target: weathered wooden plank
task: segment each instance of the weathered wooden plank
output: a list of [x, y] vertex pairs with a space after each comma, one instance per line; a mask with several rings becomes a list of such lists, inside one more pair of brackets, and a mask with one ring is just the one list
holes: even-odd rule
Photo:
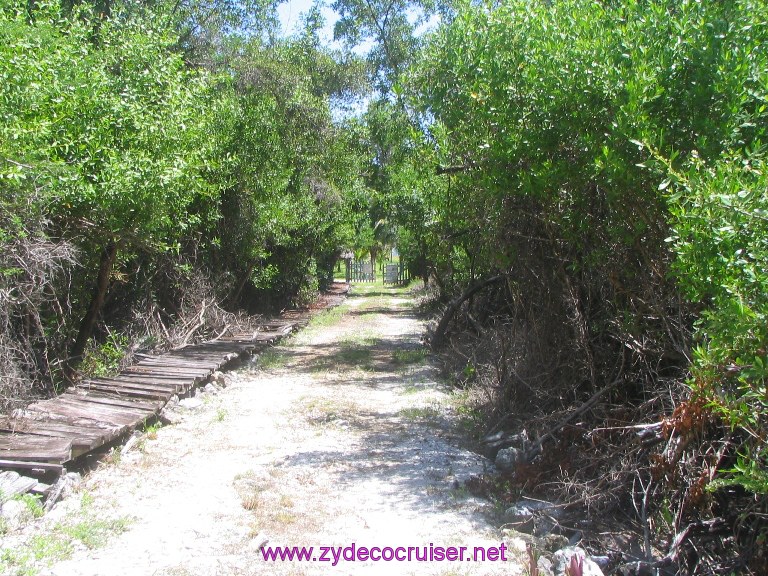
[[51, 473], [61, 475], [63, 472], [63, 466], [60, 464], [55, 464], [46, 462], [24, 461], [0, 459], [0, 469], [21, 470], [27, 470], [34, 474], [46, 474]]
[[107, 405], [114, 408], [125, 408], [151, 412], [157, 412], [166, 403], [161, 401], [156, 401], [142, 400], [130, 398], [121, 398], [116, 395], [102, 392], [89, 392], [82, 389], [78, 391], [67, 391], [61, 397], [65, 399], [73, 399]]
[[179, 390], [192, 386], [193, 382], [189, 379], [170, 381], [158, 381], [152, 378], [146, 377], [137, 377], [121, 375], [113, 379], [96, 378], [83, 382], [79, 386], [87, 389], [91, 385], [107, 387], [123, 387], [155, 391], [172, 395]]
[[110, 440], [116, 436], [119, 430], [113, 426], [92, 424], [88, 425], [81, 423], [58, 420], [45, 420], [28, 418], [7, 419], [0, 424], [0, 431], [12, 433], [21, 433], [72, 438], [74, 444], [88, 446], [103, 439]]
[[213, 370], [191, 369], [185, 369], [177, 367], [167, 366], [144, 366], [136, 365], [126, 369], [123, 373], [149, 375], [167, 375], [182, 376], [200, 380], [208, 377]]
[[216, 369], [221, 366], [224, 360], [220, 355], [201, 355], [179, 356], [167, 356], [154, 360], [141, 361], [137, 366], [144, 367], [170, 367], [175, 368], [179, 367], [184, 368], [191, 368], [197, 370], [209, 370]]
[[282, 336], [284, 336], [280, 333], [272, 332], [265, 332], [257, 335], [255, 338], [258, 342], [272, 342], [278, 339]]
[[106, 385], [91, 382], [78, 386], [77, 390], [93, 391], [105, 393], [112, 393], [120, 396], [124, 396], [138, 399], [159, 400], [167, 402], [174, 393], [169, 390], [160, 390], [143, 388], [139, 385], [135, 386], [128, 386], [117, 384]]
[[252, 331], [254, 332], [236, 334], [229, 336], [222, 337], [216, 341], [218, 342], [238, 342], [247, 343], [251, 342], [257, 333], [257, 331]]
[[0, 459], [44, 462], [61, 464], [71, 459], [71, 452], [72, 440], [69, 439], [21, 434], [0, 433]]
[[0, 503], [4, 503], [17, 495], [24, 494], [28, 492], [38, 484], [38, 480], [29, 477], [21, 476], [18, 472], [12, 471], [4, 471], [0, 473]]
[[124, 433], [131, 426], [136, 426], [151, 416], [151, 414], [144, 414], [140, 415], [128, 413], [119, 413], [96, 410], [94, 406], [83, 403], [76, 405], [66, 402], [58, 402], [45, 405], [36, 405], [30, 406], [29, 410], [52, 417], [62, 417], [69, 420], [74, 419], [81, 419], [88, 421], [101, 423], [119, 427], [119, 434]]
[[114, 378], [96, 378], [89, 380], [98, 383], [107, 384], [115, 382], [122, 382], [147, 384], [160, 389], [167, 389], [171, 390], [181, 387], [188, 387], [194, 385], [194, 378], [180, 376], [172, 377], [165, 377], [123, 372], [118, 376]]
[[220, 350], [181, 351], [168, 356], [167, 358], [180, 363], [191, 362], [214, 363], [220, 364], [229, 362], [248, 349], [250, 345], [227, 343], [227, 347]]
[[[220, 352], [236, 351], [238, 349], [239, 345], [219, 339], [220, 340], [212, 340], [190, 347], [179, 348], [169, 353], [170, 354], [176, 354], [182, 352], [197, 352], [201, 351]], [[241, 345], [243, 346], [247, 346], [247, 342]]]
[[95, 397], [87, 396], [83, 397], [65, 393], [56, 398], [57, 404], [76, 407], [81, 407], [90, 410], [96, 415], [110, 415], [115, 414], [135, 419], [128, 422], [137, 421], [143, 417], [147, 417], [152, 415], [154, 411], [137, 407], [123, 406], [116, 406], [98, 401]]
[[94, 429], [89, 428], [66, 426], [58, 426], [56, 421], [39, 421], [34, 429], [24, 431], [28, 434], [58, 438], [68, 439], [72, 440], [71, 452], [72, 452], [71, 458], [76, 458], [81, 455], [85, 454], [96, 448], [105, 444], [119, 436], [120, 428], [114, 428], [109, 430], [103, 429], [97, 433], [93, 432]]
[[154, 372], [160, 374], [181, 374], [204, 375], [214, 370], [214, 368], [207, 366], [195, 366], [191, 361], [183, 362], [179, 362], [175, 360], [165, 360], [165, 361], [153, 363], [143, 363], [137, 364], [126, 369], [125, 372]]
[[189, 358], [169, 358], [165, 359], [161, 362], [147, 363], [136, 365], [142, 368], [156, 368], [154, 367], [200, 371], [198, 372], [212, 371], [218, 369], [224, 362], [219, 360], [214, 361], [193, 357]]

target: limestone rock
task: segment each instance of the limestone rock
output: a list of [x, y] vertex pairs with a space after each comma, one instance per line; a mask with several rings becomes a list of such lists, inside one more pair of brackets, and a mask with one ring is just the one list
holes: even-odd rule
[[514, 470], [517, 463], [522, 461], [524, 457], [524, 452], [518, 448], [512, 447], [499, 450], [495, 459], [495, 464], [498, 470], [505, 472], [510, 472]]
[[582, 570], [582, 576], [604, 576], [602, 571], [598, 564], [589, 558], [584, 550], [579, 547], [569, 547], [556, 551], [553, 557], [554, 576], [566, 576], [566, 569], [570, 567], [574, 558], [576, 562], [581, 562]]
[[27, 506], [24, 502], [17, 500], [9, 500], [3, 504], [0, 513], [0, 515], [5, 522], [8, 530], [16, 530], [20, 528], [32, 518], [32, 514]]
[[560, 511], [555, 504], [548, 502], [525, 499], [515, 503], [504, 512], [504, 521], [512, 525], [517, 531], [542, 536], [547, 534], [554, 528], [555, 524], [551, 518], [556, 518], [560, 516]]
[[179, 406], [183, 408], [191, 410], [201, 407], [203, 404], [203, 400], [198, 396], [194, 396], [196, 397], [185, 398], [179, 401]]
[[553, 569], [552, 562], [548, 558], [544, 556], [540, 556], [537, 561], [537, 567], [539, 572], [539, 576], [553, 576]]

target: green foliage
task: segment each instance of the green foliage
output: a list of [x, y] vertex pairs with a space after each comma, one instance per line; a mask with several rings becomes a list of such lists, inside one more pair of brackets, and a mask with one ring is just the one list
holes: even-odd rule
[[[588, 313], [582, 325], [573, 323], [580, 313], [560, 312], [559, 322], [586, 336], [591, 348], [573, 366], [589, 364], [593, 379], [601, 353], [616, 357], [612, 342], [636, 342], [639, 334], [658, 348], [634, 352], [641, 364], [662, 350], [679, 349], [686, 336], [669, 332], [675, 304], [680, 291], [696, 306], [696, 339], [693, 386], [743, 438], [742, 464], [730, 470], [731, 479], [753, 490], [760, 485], [768, 462], [757, 446], [766, 433], [766, 264], [765, 140], [768, 56], [768, 9], [763, 2], [747, 0], [726, 3], [664, 0], [614, 3], [568, 0], [551, 3], [514, 0], [492, 6], [466, 2], [429, 39], [424, 57], [402, 84], [409, 87], [410, 105], [421, 113], [434, 149], [434, 163], [447, 169], [444, 184], [420, 182], [419, 196], [428, 228], [425, 251], [445, 292], [454, 293], [478, 275], [510, 270], [528, 308], [558, 314], [550, 295], [560, 290], [559, 302], [575, 302]], [[406, 245], [418, 244], [423, 228], [412, 224], [401, 237]], [[574, 335], [573, 348], [583, 346]]]
[[695, 160], [686, 176], [678, 175], [681, 182], [672, 188], [669, 201], [675, 232], [669, 239], [677, 254], [674, 270], [682, 288], [690, 299], [705, 305], [697, 322], [698, 344], [694, 351], [693, 387], [712, 401], [714, 409], [731, 428], [746, 431], [736, 466], [723, 471], [728, 475], [714, 486], [740, 484], [749, 490], [765, 494], [768, 490], [768, 456], [760, 439], [768, 428], [768, 369], [765, 364], [768, 345], [768, 243], [768, 200], [765, 194], [768, 181], [765, 175], [766, 162], [761, 154], [725, 156], [708, 165]]
[[30, 494], [23, 494], [15, 498], [24, 504], [32, 518], [41, 518], [44, 514], [44, 509], [41, 503], [41, 497]]
[[82, 363], [79, 368], [84, 375], [89, 376], [97, 376], [102, 377], [116, 375], [119, 371], [121, 362], [124, 357], [129, 344], [128, 337], [115, 334], [110, 334], [106, 341], [99, 345], [93, 344], [88, 349]]
[[[26, 2], [6, 0], [0, 4], [0, 249], [0, 295], [14, 292], [10, 300], [0, 296], [0, 319], [17, 347], [8, 347], [14, 379], [20, 369], [45, 380], [52, 391], [60, 367], [81, 354], [96, 322], [107, 325], [96, 334], [117, 333], [139, 300], [166, 325], [188, 309], [189, 281], [208, 274], [217, 276], [218, 300], [231, 307], [276, 308], [307, 299], [328, 282], [335, 259], [353, 236], [358, 207], [347, 191], [359, 190], [361, 152], [355, 127], [334, 122], [330, 102], [350, 102], [365, 86], [363, 61], [322, 47], [310, 17], [304, 33], [281, 41], [275, 38], [274, 2], [185, 1], [180, 3], [86, 2]], [[85, 372], [102, 374], [114, 369], [116, 343], [91, 344]], [[29, 255], [41, 255], [40, 245], [52, 255], [41, 264]], [[208, 64], [209, 71], [190, 64], [201, 59]], [[21, 297], [17, 293], [19, 284], [29, 289]]]
[[186, 208], [203, 186], [194, 169], [201, 160], [202, 135], [200, 122], [205, 84], [194, 74], [185, 71], [183, 60], [169, 50], [175, 40], [169, 32], [147, 18], [132, 17], [99, 22], [97, 42], [93, 39], [95, 23], [85, 7], [66, 21], [52, 4], [38, 7], [33, 22], [28, 21], [25, 2], [21, 10], [3, 13], [3, 55], [0, 74], [4, 79], [0, 105], [3, 117], [2, 140], [8, 144], [2, 155], [18, 164], [5, 162], [3, 178], [13, 181], [32, 180], [47, 190], [51, 213], [65, 229], [72, 226], [121, 239], [134, 239], [146, 245], [162, 245], [168, 235], [189, 225]]

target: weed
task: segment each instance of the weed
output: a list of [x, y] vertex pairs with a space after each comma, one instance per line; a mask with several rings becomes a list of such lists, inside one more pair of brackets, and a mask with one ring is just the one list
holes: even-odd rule
[[122, 447], [118, 446], [110, 449], [109, 453], [105, 456], [104, 461], [107, 464], [116, 466], [120, 464], [122, 456]]
[[220, 407], [216, 409], [215, 421], [220, 422], [224, 421], [227, 415], [228, 415], [228, 411], [224, 408]]
[[336, 399], [318, 398], [311, 398], [304, 401], [301, 411], [310, 423], [316, 425], [323, 425], [338, 419], [350, 420], [358, 409], [357, 405], [352, 402], [346, 401], [340, 401]]
[[296, 523], [298, 521], [298, 517], [293, 513], [287, 510], [276, 510], [272, 515], [272, 520], [281, 525], [288, 525]]
[[459, 419], [459, 425], [468, 433], [472, 435], [479, 435], [482, 431], [485, 424], [485, 418], [483, 412], [476, 404], [472, 397], [470, 390], [462, 390], [454, 393], [451, 398], [451, 403], [454, 407]]
[[29, 545], [29, 548], [35, 560], [39, 562], [51, 563], [55, 561], [63, 560], [69, 558], [72, 552], [72, 546], [70, 542], [59, 534], [54, 533], [49, 535], [39, 535], [32, 538]]
[[243, 508], [250, 511], [257, 510], [260, 506], [261, 500], [260, 495], [258, 492], [246, 494], [241, 496], [241, 504]]
[[84, 375], [89, 376], [107, 377], [112, 376], [118, 373], [120, 368], [120, 364], [130, 343], [128, 337], [123, 335], [111, 334], [106, 342], [100, 346], [92, 345], [86, 350], [81, 364], [80, 369]]
[[[121, 533], [126, 530], [129, 523], [128, 518], [121, 518], [108, 520], [96, 518], [91, 510], [94, 500], [90, 493], [84, 492], [81, 497], [80, 509], [74, 513], [74, 517], [65, 519], [57, 524], [49, 532], [32, 536], [23, 544], [21, 549], [5, 548], [0, 555], [0, 573], [18, 576], [34, 576], [37, 572], [36, 565], [49, 565], [55, 562], [68, 559], [74, 550], [74, 542], [78, 541], [90, 549], [103, 545], [111, 535]], [[28, 505], [32, 508], [40, 505], [35, 498], [33, 503], [27, 499]]]
[[414, 420], [430, 420], [434, 419], [440, 415], [440, 411], [433, 407], [408, 407], [410, 408], [405, 408], [398, 411], [397, 416], [404, 419], [413, 421]]
[[280, 368], [285, 362], [285, 358], [283, 354], [274, 349], [268, 349], [259, 355], [258, 360], [258, 366], [265, 370]]
[[414, 384], [407, 384], [403, 389], [401, 393], [403, 395], [410, 395], [419, 393], [422, 389]]
[[44, 514], [44, 509], [41, 503], [41, 498], [38, 496], [30, 494], [22, 494], [14, 497], [15, 500], [22, 502], [25, 506], [29, 515], [33, 518], [41, 518]]
[[392, 360], [394, 364], [401, 365], [423, 363], [427, 356], [427, 351], [423, 348], [418, 349], [398, 350], [394, 350]]
[[342, 344], [341, 348], [335, 356], [338, 361], [347, 364], [357, 366], [363, 365], [366, 366], [370, 364], [372, 357], [372, 351], [368, 348], [362, 348], [355, 346], [351, 346]]
[[145, 426], [144, 430], [147, 439], [154, 440], [157, 438], [157, 434], [162, 425], [160, 422], [157, 422], [152, 424]]
[[460, 426], [470, 434], [475, 435], [481, 431], [485, 423], [485, 419], [481, 410], [476, 407], [465, 405], [461, 405], [456, 408], [456, 412], [459, 417]]
[[308, 329], [332, 326], [339, 322], [345, 314], [345, 308], [340, 306], [323, 311], [312, 317], [307, 327]]
[[73, 540], [79, 541], [89, 549], [97, 548], [103, 545], [110, 536], [124, 533], [129, 524], [128, 518], [106, 519], [99, 519], [87, 517], [72, 525], [63, 525], [59, 526], [60, 531], [69, 537]]
[[0, 555], [0, 568], [3, 574], [9, 573], [15, 576], [32, 576], [37, 573], [31, 565], [33, 558], [27, 550], [23, 552], [11, 549], [4, 549]]
[[86, 511], [94, 504], [95, 500], [92, 494], [88, 492], [83, 492], [81, 495], [81, 511]]

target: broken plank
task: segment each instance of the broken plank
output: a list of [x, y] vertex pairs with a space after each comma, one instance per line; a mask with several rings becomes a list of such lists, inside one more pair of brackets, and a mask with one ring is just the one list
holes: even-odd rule
[[41, 475], [46, 474], [54, 474], [61, 475], [64, 470], [63, 465], [44, 462], [9, 460], [0, 459], [0, 469], [11, 470], [23, 470], [27, 471], [31, 474]]
[[71, 450], [72, 440], [68, 439], [30, 435], [17, 433], [12, 434], [6, 433], [0, 433], [0, 459], [11, 460], [32, 460], [38, 462], [47, 462], [61, 464], [71, 459]]
[[27, 493], [37, 485], [38, 481], [32, 478], [21, 476], [18, 472], [12, 471], [4, 471], [0, 473], [0, 503], [3, 503], [11, 499], [15, 496]]

